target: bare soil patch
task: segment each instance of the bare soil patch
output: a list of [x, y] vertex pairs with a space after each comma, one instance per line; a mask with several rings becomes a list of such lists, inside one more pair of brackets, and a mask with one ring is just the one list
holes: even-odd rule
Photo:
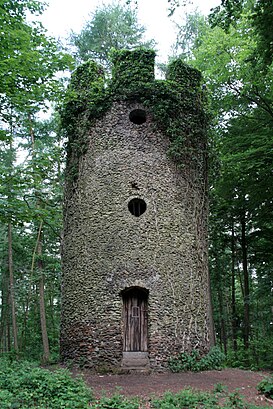
[[256, 388], [258, 383], [269, 373], [251, 371], [236, 369], [225, 369], [221, 371], [214, 370], [195, 373], [190, 372], [180, 373], [160, 373], [144, 374], [140, 373], [116, 375], [95, 375], [86, 370], [73, 371], [74, 374], [81, 374], [89, 386], [94, 392], [98, 396], [103, 393], [109, 396], [117, 391], [126, 396], [139, 396], [144, 398], [148, 398], [154, 395], [159, 396], [163, 395], [166, 391], [177, 392], [186, 388], [192, 388], [196, 390], [209, 391], [214, 389], [215, 385], [219, 384], [224, 385], [228, 388], [228, 392], [238, 391], [240, 395], [244, 396], [247, 401], [253, 404], [261, 406], [264, 405], [273, 406], [273, 401], [267, 400], [264, 396], [259, 394]]

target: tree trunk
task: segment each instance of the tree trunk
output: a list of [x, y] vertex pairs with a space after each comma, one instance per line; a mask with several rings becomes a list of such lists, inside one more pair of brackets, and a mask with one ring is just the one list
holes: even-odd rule
[[[41, 221], [39, 227], [36, 245], [33, 255], [31, 271], [33, 272], [35, 260], [35, 254], [37, 248], [37, 265], [39, 276], [39, 299], [40, 321], [42, 338], [43, 346], [43, 362], [45, 363], [49, 361], [50, 354], [48, 337], [46, 319], [45, 301], [44, 280], [43, 268], [42, 255], [42, 233], [43, 221]], [[28, 116], [29, 122], [29, 128], [31, 140], [32, 148], [32, 155], [33, 167], [36, 168], [35, 161], [35, 136], [32, 124], [34, 124], [32, 120], [31, 115]], [[40, 208], [40, 202], [39, 195], [37, 195], [36, 208]], [[37, 194], [35, 186], [35, 196]]]
[[224, 353], [227, 354], [227, 337], [226, 326], [224, 316], [223, 299], [221, 286], [219, 284], [218, 291], [218, 300], [219, 304], [220, 322], [220, 334], [221, 344], [223, 345], [224, 349]]
[[247, 258], [247, 254], [246, 231], [246, 227], [245, 212], [241, 218], [241, 232], [242, 236], [241, 240], [242, 248], [242, 257], [244, 284], [244, 347], [247, 351], [249, 348], [250, 326], [250, 295], [249, 278]]
[[232, 239], [231, 243], [232, 257], [232, 266], [231, 287], [231, 303], [232, 323], [232, 339], [233, 349], [236, 354], [237, 350], [237, 324], [236, 307], [236, 303], [235, 282], [235, 241], [234, 226], [234, 222], [232, 221]]
[[8, 270], [3, 270], [3, 272], [1, 278], [1, 313], [0, 334], [0, 352], [6, 352], [7, 350], [7, 342], [8, 326], [10, 325], [9, 320], [9, 277]]
[[16, 353], [18, 353], [18, 335], [17, 331], [16, 310], [15, 302], [14, 287], [13, 265], [12, 235], [12, 226], [10, 222], [8, 225], [8, 257], [9, 279], [9, 288], [10, 300], [12, 317], [13, 339], [13, 346]]
[[27, 325], [29, 312], [29, 308], [31, 299], [32, 291], [32, 281], [34, 273], [35, 264], [35, 260], [37, 255], [40, 238], [43, 225], [43, 221], [41, 221], [40, 224], [38, 231], [37, 238], [33, 252], [32, 257], [31, 267], [29, 279], [29, 286], [25, 305], [24, 312], [24, 316], [22, 328], [22, 336], [21, 334], [23, 348], [25, 347], [26, 343], [27, 329]]
[[49, 345], [46, 320], [45, 302], [44, 283], [43, 265], [41, 257], [42, 257], [42, 232], [43, 231], [39, 230], [38, 244], [37, 251], [38, 258], [37, 263], [39, 274], [39, 297], [40, 317], [41, 331], [42, 335], [43, 347], [43, 362], [45, 363], [49, 361], [50, 353], [49, 349]]

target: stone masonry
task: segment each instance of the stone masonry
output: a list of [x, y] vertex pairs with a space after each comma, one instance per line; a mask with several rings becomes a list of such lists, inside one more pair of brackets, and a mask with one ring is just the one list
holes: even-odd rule
[[[64, 221], [61, 336], [61, 353], [63, 360], [83, 360], [86, 365], [96, 370], [103, 368], [149, 367], [153, 370], [166, 370], [169, 358], [182, 351], [190, 351], [196, 348], [207, 353], [213, 343], [207, 252], [207, 234], [206, 229], [207, 207], [206, 192], [190, 179], [190, 175], [169, 154], [170, 140], [155, 124], [151, 111], [139, 100], [117, 98], [103, 116], [93, 121], [86, 133], [87, 149], [78, 162], [78, 174], [76, 182], [67, 179], [64, 208]], [[124, 308], [125, 299], [129, 300], [131, 294], [143, 294], [146, 331], [142, 335], [148, 347], [125, 347], [125, 337], [138, 337], [137, 331], [142, 331], [138, 316], [138, 304]], [[137, 329], [128, 328], [134, 320]], [[73, 161], [68, 162], [68, 174]], [[129, 314], [125, 323], [125, 314]]]

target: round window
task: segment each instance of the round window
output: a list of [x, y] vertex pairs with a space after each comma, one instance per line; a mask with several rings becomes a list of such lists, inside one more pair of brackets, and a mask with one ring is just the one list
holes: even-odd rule
[[131, 111], [129, 115], [129, 120], [135, 124], [140, 125], [146, 122], [146, 111], [141, 109], [136, 109], [132, 111]]
[[142, 199], [138, 198], [134, 198], [130, 200], [128, 204], [128, 208], [131, 214], [137, 217], [138, 217], [143, 214], [146, 210], [147, 206], [146, 207], [146, 202]]

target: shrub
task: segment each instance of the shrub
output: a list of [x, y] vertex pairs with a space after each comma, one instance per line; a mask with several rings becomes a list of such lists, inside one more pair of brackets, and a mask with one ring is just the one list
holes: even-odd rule
[[[168, 392], [164, 394], [162, 398], [154, 398], [151, 402], [151, 409], [212, 409], [261, 409], [261, 407], [251, 405], [244, 402], [241, 396], [237, 392], [230, 394], [224, 391], [220, 393], [216, 392], [212, 393], [206, 392], [199, 392], [189, 389], [185, 389], [178, 393], [174, 393]], [[263, 407], [268, 409], [268, 407]]]
[[212, 394], [207, 393], [203, 392], [197, 392], [190, 389], [185, 389], [180, 392], [175, 394], [170, 392], [165, 393], [162, 398], [152, 400], [152, 408], [157, 409], [164, 409], [187, 408], [198, 408], [200, 407], [205, 408], [209, 408], [211, 409], [215, 407], [213, 404], [216, 401]]
[[177, 356], [169, 358], [169, 366], [172, 372], [191, 371], [196, 371], [194, 372], [200, 371], [216, 369], [218, 370], [222, 369], [225, 360], [225, 356], [222, 352], [218, 347], [213, 347], [209, 352], [209, 353], [201, 357], [198, 350], [194, 350], [189, 354], [184, 352], [177, 355]]
[[273, 399], [273, 375], [272, 375], [265, 378], [257, 385], [257, 389], [266, 396], [272, 399]]
[[136, 397], [132, 398], [127, 398], [121, 394], [117, 393], [116, 393], [110, 397], [102, 397], [96, 401], [97, 402], [92, 403], [91, 408], [96, 409], [103, 409], [107, 408], [112, 409], [138, 409], [142, 407], [140, 401], [140, 399]]
[[33, 363], [25, 362], [27, 361], [10, 363], [2, 359], [0, 362], [0, 393], [1, 409], [15, 408], [26, 409], [36, 408], [39, 409], [60, 409], [64, 408], [69, 409], [81, 409], [88, 408], [92, 397], [91, 391], [85, 385], [81, 379], [73, 379], [68, 370], [58, 370], [53, 372], [39, 367]]

